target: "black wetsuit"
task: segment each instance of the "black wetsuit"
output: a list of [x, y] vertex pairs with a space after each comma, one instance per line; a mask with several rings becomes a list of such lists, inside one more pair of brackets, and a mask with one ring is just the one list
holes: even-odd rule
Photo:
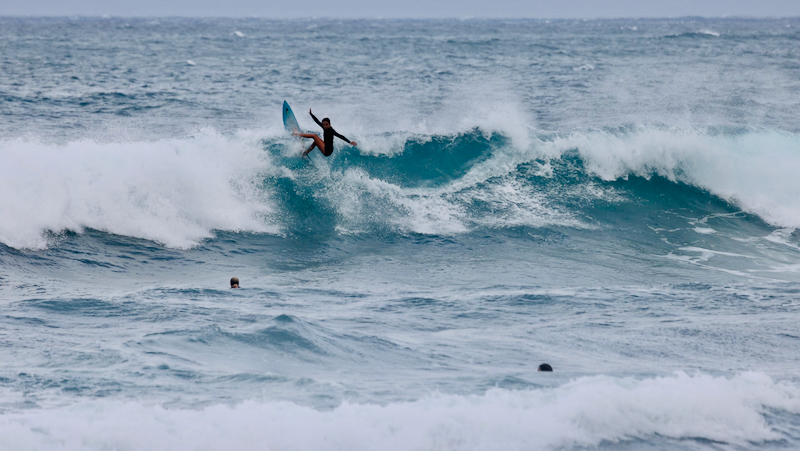
[[[324, 134], [324, 139], [323, 139], [325, 148], [323, 153], [326, 157], [332, 155], [334, 148], [333, 140], [334, 136], [338, 137], [343, 140], [349, 143], [351, 141], [342, 135], [337, 133], [331, 126], [330, 128], [326, 129], [323, 128]], [[310, 114], [311, 116], [316, 123], [322, 128], [322, 123], [311, 113]]]

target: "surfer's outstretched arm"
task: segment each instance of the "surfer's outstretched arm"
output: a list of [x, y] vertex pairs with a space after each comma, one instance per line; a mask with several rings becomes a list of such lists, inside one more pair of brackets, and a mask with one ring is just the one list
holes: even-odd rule
[[320, 127], [324, 128], [322, 124], [313, 114], [311, 109], [309, 109], [309, 113], [313, 119]]
[[333, 135], [343, 140], [353, 146], [355, 146], [358, 144], [354, 141], [352, 141], [348, 139], [344, 136], [335, 131], [336, 130], [331, 129], [333, 133]]

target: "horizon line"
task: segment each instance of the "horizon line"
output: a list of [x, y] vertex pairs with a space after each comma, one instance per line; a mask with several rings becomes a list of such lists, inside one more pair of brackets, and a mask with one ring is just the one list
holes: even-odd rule
[[780, 20], [800, 19], [800, 15], [794, 16], [770, 16], [736, 15], [708, 16], [698, 15], [666, 16], [628, 16], [606, 17], [479, 17], [472, 16], [458, 17], [447, 16], [439, 17], [387, 17], [375, 16], [353, 17], [325, 16], [297, 17], [270, 17], [253, 15], [231, 16], [209, 15], [145, 15], [71, 14], [47, 15], [35, 14], [0, 14], [0, 19], [12, 18], [17, 19], [251, 19], [285, 21], [307, 21], [326, 20], [349, 21], [377, 20], [422, 21], [436, 20], [455, 21], [525, 21], [529, 20], [582, 21], [645, 20], [711, 19]]

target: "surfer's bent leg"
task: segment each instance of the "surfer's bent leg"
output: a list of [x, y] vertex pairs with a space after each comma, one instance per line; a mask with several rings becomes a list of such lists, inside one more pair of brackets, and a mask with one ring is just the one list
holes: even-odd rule
[[319, 148], [324, 155], [325, 146], [323, 141], [318, 135], [314, 134], [302, 134], [298, 133], [295, 135], [305, 138], [313, 139], [313, 142], [309, 148], [303, 152], [302, 156], [304, 157], [308, 155], [315, 147]]

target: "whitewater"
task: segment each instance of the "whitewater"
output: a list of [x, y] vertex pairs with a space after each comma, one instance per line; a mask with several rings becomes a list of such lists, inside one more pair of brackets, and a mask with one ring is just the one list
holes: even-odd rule
[[[0, 449], [7, 450], [653, 450], [797, 449], [800, 445], [800, 234], [799, 19], [532, 20], [304, 20], [141, 18], [0, 18]], [[292, 105], [302, 129], [320, 132], [306, 112], [311, 108], [359, 146], [337, 141], [332, 157], [298, 158], [305, 144], [285, 133], [279, 112], [284, 99]], [[544, 361], [555, 367], [553, 373], [536, 371]], [[227, 288], [235, 275], [242, 289]]]

